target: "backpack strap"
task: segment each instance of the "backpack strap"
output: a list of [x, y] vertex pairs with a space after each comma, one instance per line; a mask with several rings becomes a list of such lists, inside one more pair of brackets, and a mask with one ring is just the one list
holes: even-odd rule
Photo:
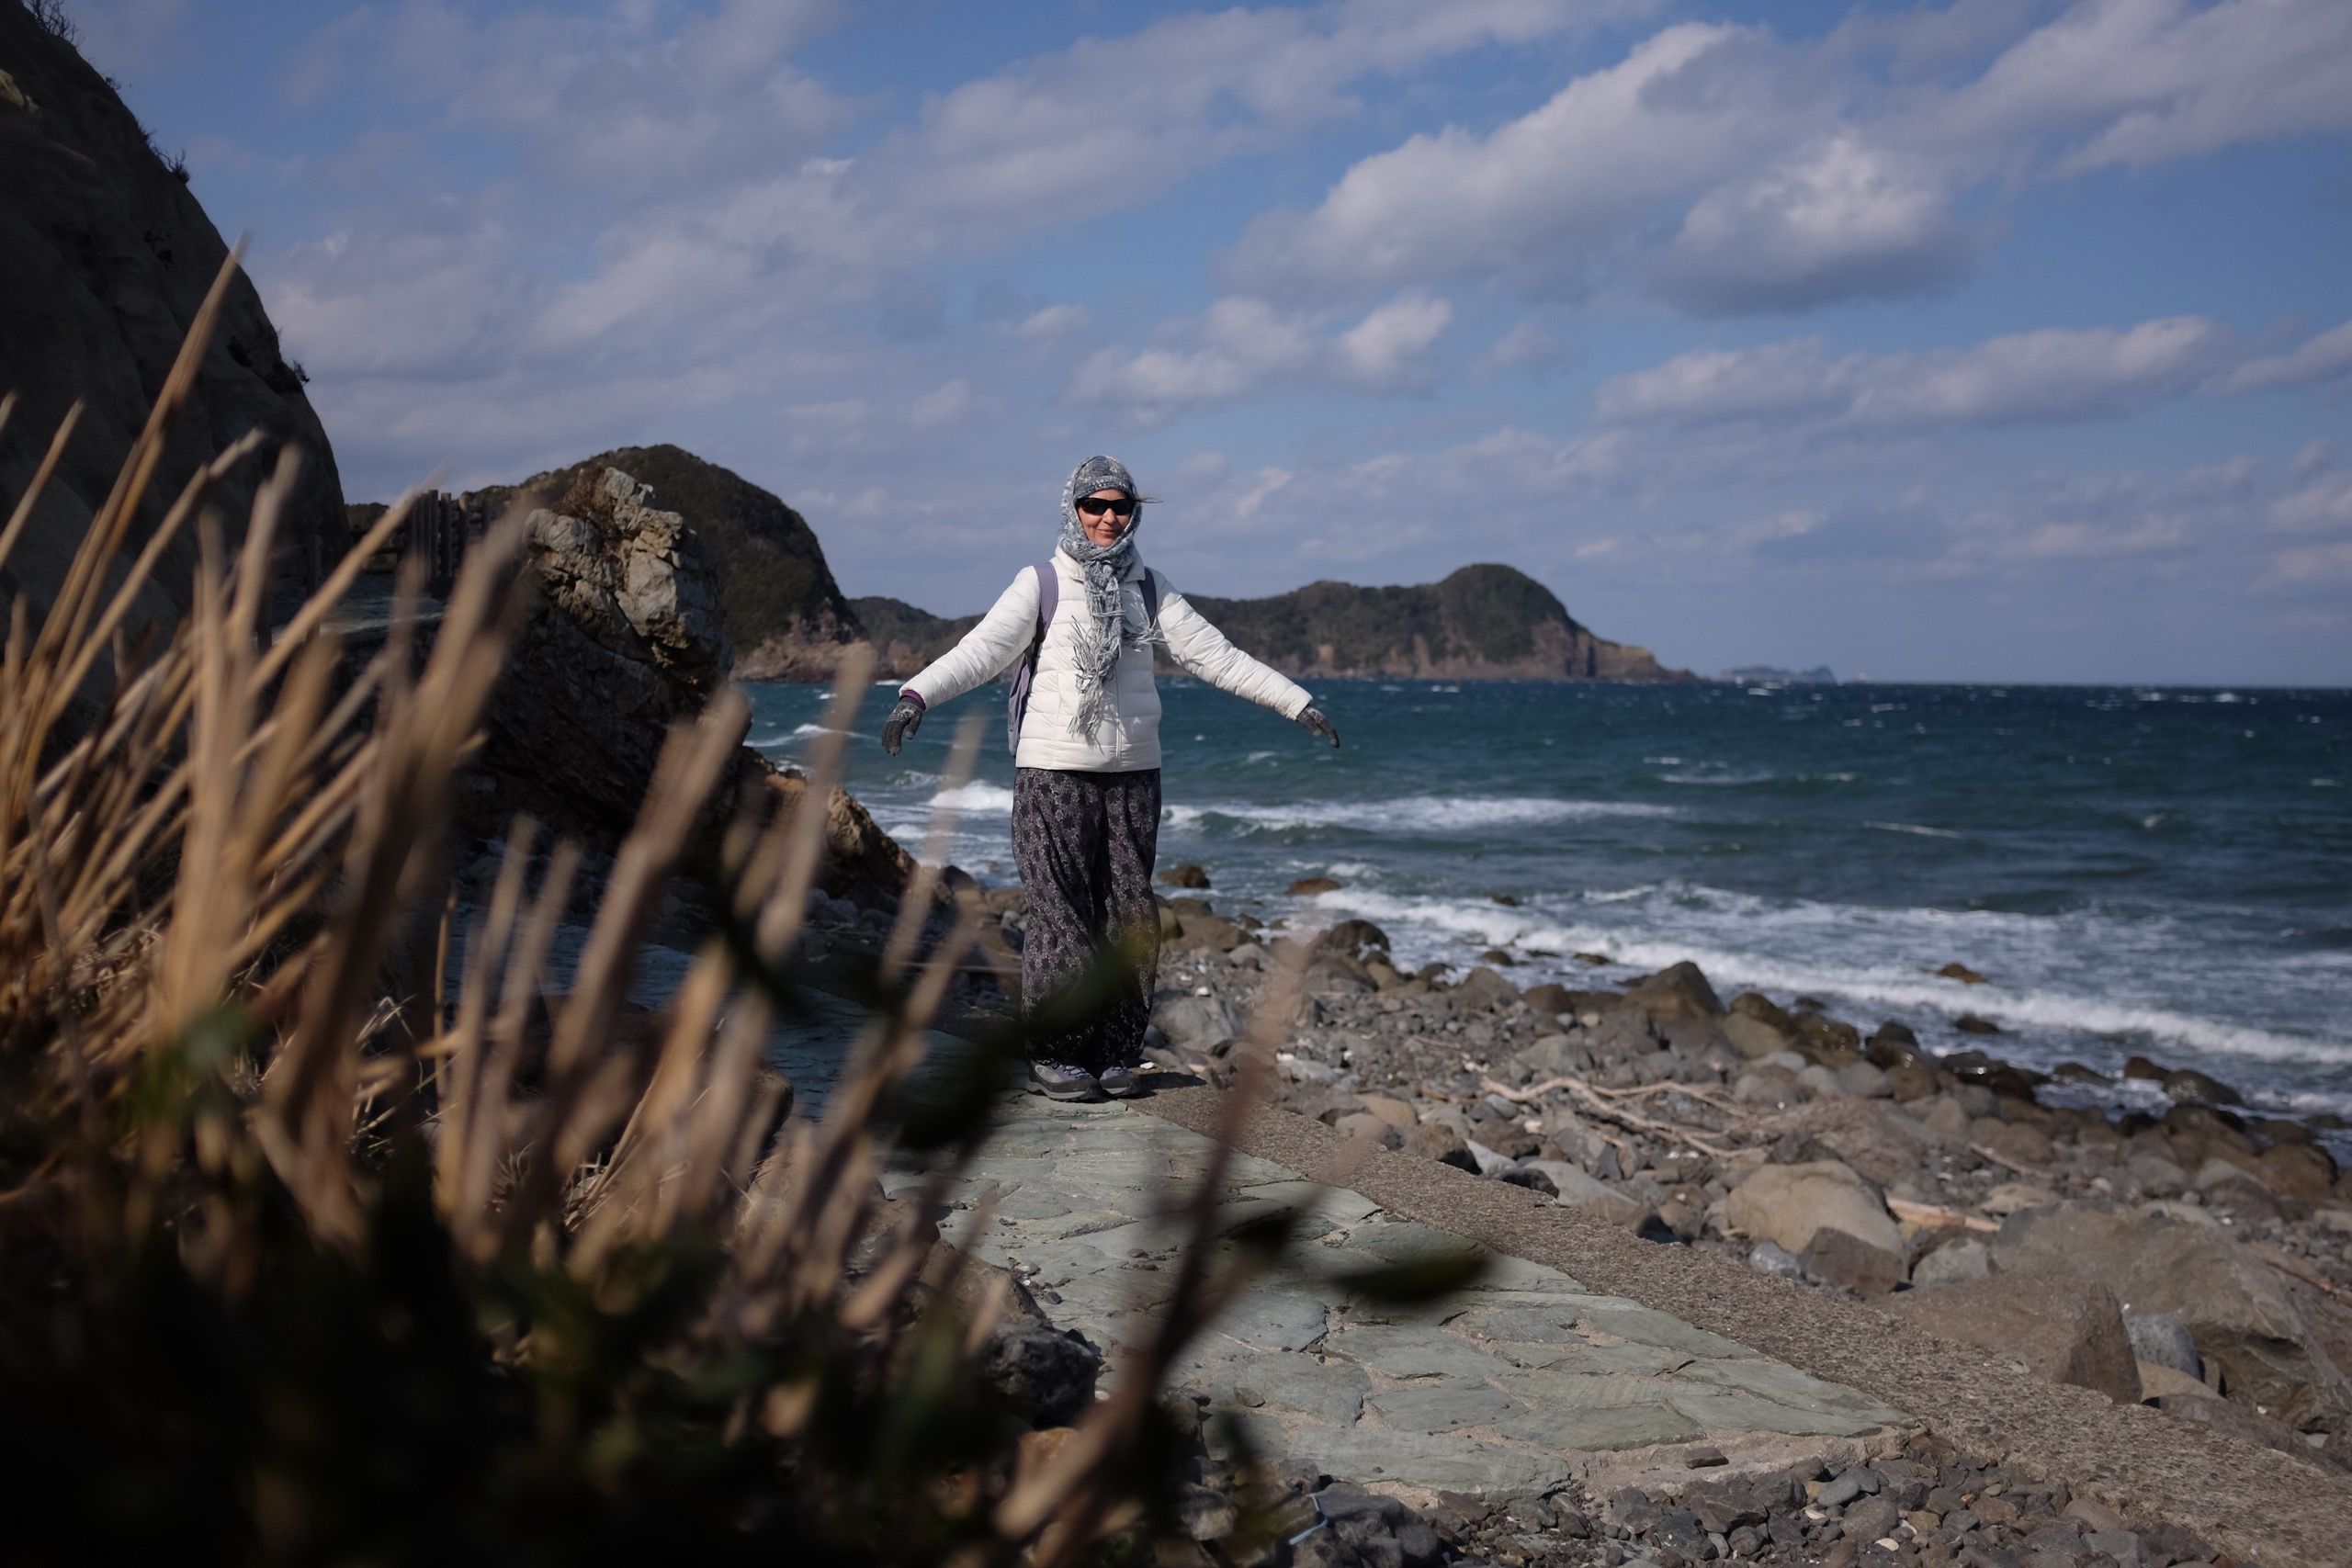
[[1057, 605], [1059, 584], [1058, 574], [1050, 559], [1028, 569], [1035, 574], [1039, 592], [1034, 635], [1026, 652], [1013, 670], [1007, 687], [1007, 747], [1017, 755], [1020, 735], [1044, 639]]
[[1029, 569], [1035, 574], [1038, 586], [1038, 604], [1035, 635], [1029, 658], [1035, 660], [1057, 607], [1059, 586], [1058, 572], [1050, 558]]
[[1141, 592], [1144, 605], [1147, 611], [1147, 626], [1156, 626], [1160, 611], [1161, 585], [1157, 571], [1147, 566], [1141, 584]]

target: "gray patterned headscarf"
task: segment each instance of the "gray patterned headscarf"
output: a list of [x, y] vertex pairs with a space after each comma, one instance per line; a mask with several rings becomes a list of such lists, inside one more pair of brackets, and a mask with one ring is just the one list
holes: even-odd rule
[[[1082, 568], [1087, 597], [1087, 619], [1080, 625], [1072, 649], [1079, 699], [1069, 733], [1091, 741], [1111, 716], [1112, 677], [1124, 649], [1146, 647], [1159, 637], [1149, 620], [1139, 588], [1123, 580], [1136, 555], [1136, 540], [1142, 521], [1143, 502], [1128, 469], [1115, 458], [1097, 455], [1080, 464], [1064, 486], [1059, 547]], [[1104, 489], [1117, 489], [1137, 502], [1136, 513], [1116, 544], [1097, 547], [1086, 538], [1076, 510], [1077, 499]]]

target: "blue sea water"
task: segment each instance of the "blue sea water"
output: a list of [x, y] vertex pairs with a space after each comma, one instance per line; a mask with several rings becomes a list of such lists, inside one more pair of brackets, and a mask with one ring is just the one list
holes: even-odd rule
[[[1685, 957], [1699, 962], [1724, 996], [1756, 987], [1783, 1002], [1808, 994], [1864, 1028], [1900, 1019], [1939, 1050], [1972, 1043], [2041, 1067], [2071, 1059], [2113, 1074], [2132, 1053], [2204, 1069], [2281, 1110], [2352, 1110], [2352, 694], [2339, 691], [1844, 685], [1655, 687], [1408, 681], [1316, 682], [1346, 742], [1334, 753], [1290, 724], [1192, 682], [1163, 678], [1165, 769], [1160, 866], [1198, 860], [1214, 878], [1214, 902], [1303, 927], [1363, 915], [1389, 931], [1400, 962], [1466, 964], [1497, 945], [1520, 958], [1513, 979], [1615, 984]], [[944, 857], [988, 882], [1014, 880], [1006, 834], [1012, 777], [995, 686], [940, 709], [895, 761], [876, 740], [893, 689], [871, 691], [854, 724], [845, 781], [887, 829], [918, 849], [944, 804], [958, 816]], [[755, 686], [753, 742], [782, 761], [805, 756], [829, 696], [814, 686]], [[954, 729], [967, 712], [988, 725], [974, 781], [949, 795], [941, 786]], [[1993, 1020], [2005, 1032], [1983, 1041], [1952, 1029], [1963, 1011]], [[1315, 898], [1288, 896], [1293, 880], [1322, 874], [1344, 886]], [[1990, 981], [1967, 987], [1932, 973], [1957, 960]]]

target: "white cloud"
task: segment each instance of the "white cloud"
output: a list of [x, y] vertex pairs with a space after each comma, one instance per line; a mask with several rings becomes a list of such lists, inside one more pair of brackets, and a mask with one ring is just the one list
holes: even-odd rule
[[1082, 329], [1089, 321], [1089, 314], [1083, 307], [1069, 303], [1057, 303], [1038, 309], [1021, 321], [1015, 329], [1019, 336], [1034, 339], [1049, 339], [1063, 336]]
[[1267, 501], [1290, 485], [1295, 477], [1292, 472], [1277, 468], [1267, 468], [1261, 469], [1232, 503], [1231, 510], [1236, 516], [1246, 519], [1256, 515]]
[[1854, 359], [1833, 361], [1824, 358], [1821, 339], [1808, 338], [1738, 350], [1702, 350], [1685, 353], [1651, 368], [1612, 378], [1600, 388], [1596, 400], [1601, 415], [1611, 420], [1696, 422], [1827, 412], [1849, 403], [1856, 373]]
[[2029, 421], [2089, 419], [2120, 413], [2212, 380], [2234, 357], [2236, 339], [2226, 328], [2202, 317], [2178, 317], [2145, 322], [2128, 329], [2052, 329], [2003, 335], [1968, 349], [1828, 357], [1816, 338], [1737, 350], [1693, 352], [1604, 383], [1597, 395], [1600, 412], [1611, 420], [1694, 423], [1733, 419], [1828, 418], [1861, 425], [1999, 424]]
[[2278, 551], [2255, 586], [2261, 591], [2303, 590], [2352, 584], [2352, 540]]
[[2352, 12], [2335, 0], [2229, 0], [2220, 5], [2192, 6], [2185, 0], [2080, 0], [2007, 45], [1978, 76], [1946, 91], [1925, 94], [1898, 111], [1921, 141], [2010, 168], [2047, 149], [2055, 159], [2050, 172], [2074, 175], [2113, 164], [2138, 167], [2211, 152], [2232, 145], [2352, 125], [2352, 97], [2341, 86], [2352, 66]]
[[1908, 295], [1948, 283], [1973, 268], [1978, 247], [1974, 238], [1953, 218], [1946, 194], [1917, 163], [1870, 146], [1847, 129], [1743, 181], [1720, 186], [1692, 206], [1663, 263], [1660, 286], [1668, 298], [1701, 315], [1804, 309], [1849, 299]]
[[1643, 216], [1663, 198], [1735, 169], [1749, 158], [1753, 139], [1779, 127], [1792, 111], [1776, 94], [1773, 73], [1755, 69], [1767, 40], [1746, 28], [1686, 23], [1668, 28], [1636, 46], [1623, 62], [1574, 80], [1540, 107], [1483, 137], [1456, 127], [1420, 135], [1351, 165], [1312, 211], [1271, 213], [1252, 225], [1231, 259], [1236, 276], [1262, 288], [1308, 289], [1416, 286], [1463, 273], [1515, 274], [1539, 288], [1572, 276], [1617, 224]]
[[2229, 384], [2233, 390], [2251, 390], [2312, 384], [2352, 373], [2352, 321], [2317, 335], [2289, 353], [2250, 360], [2233, 372]]
[[1569, 348], [1540, 321], [1531, 316], [1519, 320], [1495, 342], [1478, 360], [1478, 370], [1487, 373], [1545, 369], [1564, 363], [1571, 356]]
[[2352, 529], [2352, 474], [2323, 474], [2277, 500], [2269, 509], [2273, 526], [2288, 532], [2311, 533]]
[[933, 428], [959, 422], [970, 414], [979, 404], [968, 382], [959, 378], [944, 383], [915, 400], [909, 409], [910, 421], [918, 428]]
[[[1197, 347], [1156, 346], [1134, 352], [1106, 346], [1081, 362], [1071, 378], [1069, 394], [1076, 401], [1123, 406], [1148, 419], [1160, 418], [1178, 407], [1232, 400], [1276, 381], [1319, 378], [1374, 390], [1408, 383], [1422, 368], [1422, 359], [1452, 320], [1452, 306], [1442, 299], [1414, 295], [1386, 303], [1335, 336], [1325, 336], [1325, 313], [1289, 310], [1259, 298], [1222, 297], [1188, 327], [1200, 342]], [[1188, 323], [1173, 323], [1171, 331], [1185, 332]]]
[[1340, 363], [1352, 380], [1374, 387], [1391, 385], [1417, 370], [1420, 356], [1442, 334], [1453, 317], [1453, 306], [1442, 299], [1414, 294], [1373, 310], [1360, 323], [1340, 334], [1335, 344]]

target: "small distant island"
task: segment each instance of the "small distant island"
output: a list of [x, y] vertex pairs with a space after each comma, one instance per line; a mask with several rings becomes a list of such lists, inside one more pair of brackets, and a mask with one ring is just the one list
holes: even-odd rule
[[[1690, 682], [1693, 673], [1662, 666], [1646, 649], [1601, 637], [1573, 618], [1551, 590], [1513, 567], [1487, 562], [1461, 568], [1435, 584], [1371, 588], [1326, 580], [1267, 598], [1229, 599], [1188, 593], [1191, 602], [1243, 648], [1292, 676]], [[799, 513], [762, 487], [673, 445], [620, 448], [468, 497], [495, 512], [519, 492], [561, 494], [583, 471], [616, 467], [651, 486], [656, 505], [676, 512], [709, 543], [720, 562], [721, 622], [737, 653], [731, 677], [742, 681], [829, 681], [850, 646], [872, 643], [883, 676], [910, 676], [970, 630], [979, 615], [941, 616], [887, 595], [846, 598], [836, 584], [815, 534]], [[352, 507], [352, 525], [363, 526], [381, 507]]]
[[1739, 667], [1724, 671], [1717, 679], [1735, 683], [1838, 684], [1838, 678], [1829, 666], [1817, 666], [1808, 670], [1794, 670], [1758, 665]]

